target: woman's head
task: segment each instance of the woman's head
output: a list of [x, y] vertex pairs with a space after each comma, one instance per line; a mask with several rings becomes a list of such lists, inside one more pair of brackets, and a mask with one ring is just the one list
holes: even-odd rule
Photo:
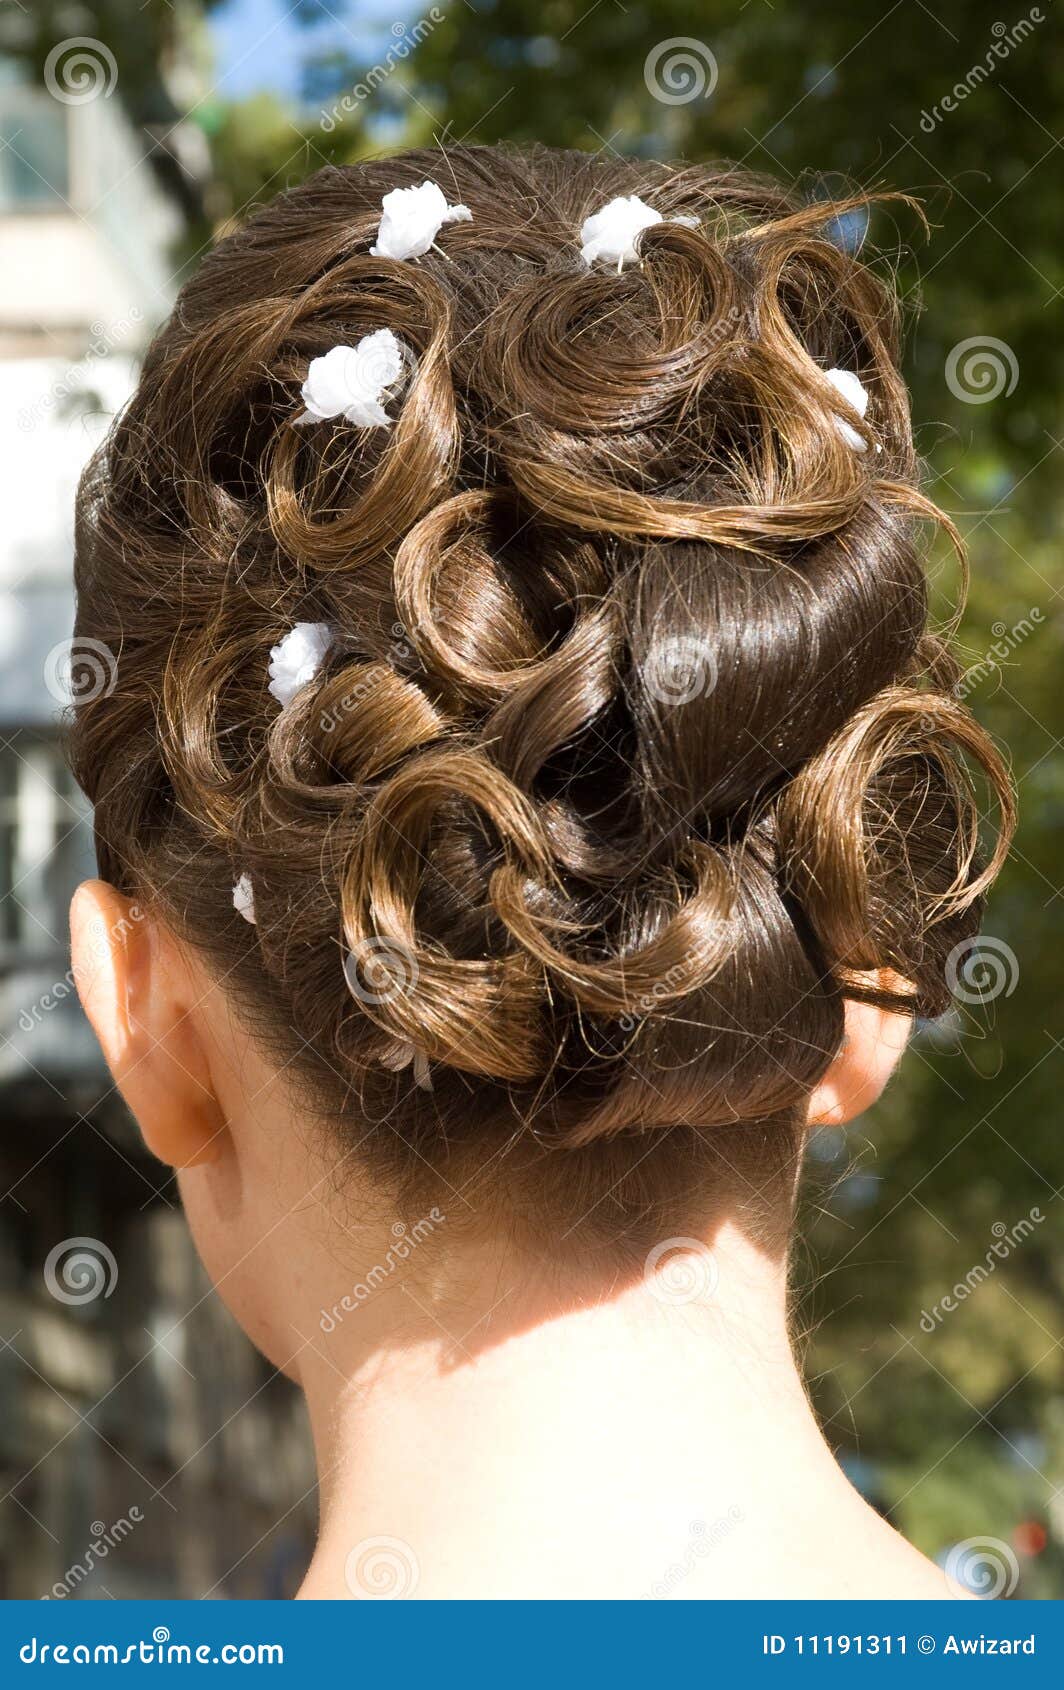
[[[319, 173], [220, 244], [191, 279], [147, 359], [138, 390], [82, 486], [77, 566], [78, 637], [105, 642], [118, 657], [115, 687], [76, 710], [73, 761], [95, 808], [101, 872], [203, 970], [292, 1096], [380, 1189], [417, 1206], [457, 1189], [540, 1236], [645, 1240], [692, 1227], [721, 1205], [763, 1230], [786, 1213], [793, 1163], [813, 1094], [836, 1074], [862, 1100], [880, 1077], [868, 1030], [889, 1015], [937, 1015], [949, 1004], [949, 953], [974, 932], [990, 869], [980, 867], [966, 757], [984, 768], [1008, 815], [1007, 783], [997, 754], [950, 691], [955, 671], [928, 623], [924, 548], [938, 514], [919, 490], [891, 289], [852, 253], [862, 204], [809, 205], [733, 168], [666, 166], [548, 150], [422, 152]], [[431, 180], [463, 208], [416, 259], [380, 231], [383, 195]], [[632, 195], [661, 213], [629, 253], [589, 248], [588, 218]], [[361, 361], [310, 365], [385, 329]], [[841, 1055], [848, 1003], [858, 1057]]]

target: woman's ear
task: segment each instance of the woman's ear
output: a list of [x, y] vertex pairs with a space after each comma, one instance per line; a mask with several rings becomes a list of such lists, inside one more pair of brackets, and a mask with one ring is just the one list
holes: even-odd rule
[[104, 882], [95, 879], [79, 886], [70, 908], [73, 972], [81, 1003], [97, 1037], [110, 1070], [152, 1153], [173, 1167], [189, 1167], [218, 1159], [228, 1127], [213, 1086], [204, 1046], [198, 1032], [196, 983], [175, 939], [141, 907]]
[[857, 1117], [877, 1101], [891, 1076], [904, 1050], [912, 1029], [912, 1018], [865, 1003], [848, 1000], [845, 1007], [846, 1030], [842, 1048], [812, 1093], [807, 1119], [810, 1126], [840, 1126]]

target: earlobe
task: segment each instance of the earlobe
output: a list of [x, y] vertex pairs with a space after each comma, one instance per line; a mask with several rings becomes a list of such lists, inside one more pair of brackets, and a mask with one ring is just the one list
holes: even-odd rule
[[810, 1100], [807, 1119], [809, 1126], [841, 1126], [856, 1118], [878, 1100], [895, 1069], [910, 1035], [912, 1023], [909, 1016], [888, 1011], [866, 1003], [849, 1000], [846, 1005], [846, 1033], [841, 1050], [814, 1090]]
[[189, 1167], [218, 1159], [227, 1125], [213, 1087], [209, 1066], [198, 1034], [194, 986], [175, 941], [160, 923], [109, 884], [91, 880], [77, 889], [70, 909], [73, 971], [82, 1005], [98, 1039], [109, 1068], [152, 1153], [173, 1167]]

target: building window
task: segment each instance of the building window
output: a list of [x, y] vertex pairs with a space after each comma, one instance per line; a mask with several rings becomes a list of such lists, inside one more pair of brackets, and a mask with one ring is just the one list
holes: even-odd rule
[[0, 85], [0, 211], [13, 212], [36, 209], [62, 209], [69, 195], [69, 170], [67, 114], [60, 104], [34, 89]]
[[87, 871], [88, 838], [84, 824], [88, 807], [76, 791], [58, 746], [53, 741], [22, 735], [0, 747], [0, 961], [12, 962], [34, 956], [50, 955], [66, 945], [66, 903], [75, 884]]
[[17, 838], [17, 761], [7, 749], [0, 751], [0, 953], [17, 944], [19, 929], [16, 904], [12, 895], [16, 880]]

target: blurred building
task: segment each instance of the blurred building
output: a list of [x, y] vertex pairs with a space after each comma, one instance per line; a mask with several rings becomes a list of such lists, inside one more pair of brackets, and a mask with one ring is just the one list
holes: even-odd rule
[[313, 1511], [312, 1470], [299, 1401], [247, 1345], [203, 1280], [165, 1172], [144, 1153], [104, 1070], [73, 990], [66, 936], [69, 893], [93, 867], [87, 810], [64, 765], [60, 737], [63, 708], [88, 689], [108, 686], [112, 654], [72, 646], [72, 503], [79, 470], [129, 392], [146, 339], [173, 302], [173, 254], [186, 231], [190, 181], [174, 171], [174, 149], [155, 150], [113, 99], [65, 100], [28, 83], [0, 58], [0, 468], [4, 489], [0, 560], [0, 1281], [0, 1596], [284, 1595], [292, 1591], [307, 1557]]

